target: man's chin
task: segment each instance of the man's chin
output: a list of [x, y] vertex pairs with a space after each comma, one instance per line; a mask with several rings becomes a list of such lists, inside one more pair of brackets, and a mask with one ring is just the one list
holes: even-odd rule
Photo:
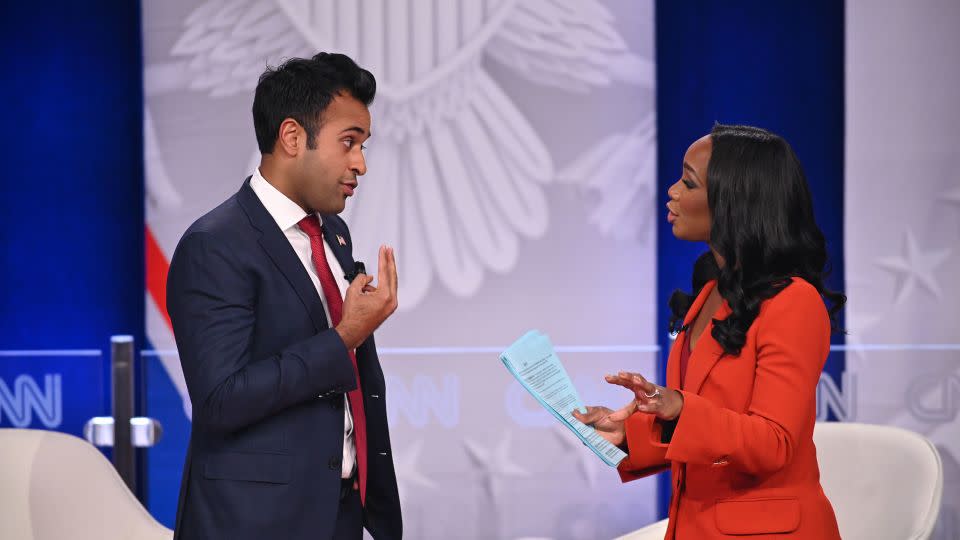
[[346, 202], [346, 196], [339, 199], [331, 201], [332, 200], [323, 201], [323, 204], [315, 204], [314, 206], [316, 213], [330, 215], [340, 214], [345, 210]]

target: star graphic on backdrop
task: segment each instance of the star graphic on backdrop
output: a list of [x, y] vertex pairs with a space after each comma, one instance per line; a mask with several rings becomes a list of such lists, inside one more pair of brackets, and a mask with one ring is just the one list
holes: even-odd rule
[[417, 440], [411, 444], [401, 453], [395, 453], [395, 464], [401, 501], [402, 504], [411, 487], [418, 486], [433, 489], [437, 489], [437, 484], [428, 477], [424, 475], [418, 466], [423, 445], [423, 440]]
[[589, 487], [594, 487], [596, 482], [597, 473], [597, 458], [581, 441], [566, 429], [561, 427], [556, 427], [553, 431], [557, 438], [563, 445], [565, 451], [574, 455], [580, 470]]
[[494, 498], [494, 484], [498, 478], [509, 477], [521, 477], [530, 476], [530, 472], [515, 462], [514, 457], [510, 450], [511, 437], [508, 431], [497, 444], [495, 449], [491, 450], [469, 439], [463, 440], [470, 461], [483, 473], [483, 484], [492, 501]]
[[942, 290], [934, 274], [935, 270], [946, 261], [951, 251], [947, 248], [921, 251], [917, 243], [912, 231], [908, 230], [905, 235], [903, 254], [896, 256], [882, 257], [875, 262], [878, 266], [897, 275], [897, 291], [894, 304], [900, 304], [906, 297], [910, 295], [918, 284], [936, 297], [940, 297]]

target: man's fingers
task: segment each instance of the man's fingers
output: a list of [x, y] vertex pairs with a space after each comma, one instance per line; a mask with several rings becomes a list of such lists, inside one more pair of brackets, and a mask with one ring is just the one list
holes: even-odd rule
[[398, 268], [395, 256], [395, 251], [391, 246], [390, 250], [390, 254], [393, 272], [393, 290], [396, 295], [399, 287]]
[[388, 257], [387, 248], [385, 245], [381, 245], [379, 249], [378, 258], [378, 275], [381, 281], [379, 285], [383, 286], [386, 280], [388, 280]]
[[350, 284], [347, 291], [347, 295], [355, 295], [359, 294], [363, 291], [365, 287], [371, 283], [374, 277], [364, 274], [358, 274], [355, 278]]
[[394, 250], [392, 247], [386, 246], [387, 256], [387, 273], [380, 279], [386, 279], [388, 287], [392, 294], [395, 296], [398, 289], [398, 279], [397, 268]]
[[385, 245], [381, 245], [379, 253], [379, 280], [380, 278], [379, 288], [383, 290], [393, 298], [396, 298], [398, 286], [397, 270], [393, 248]]

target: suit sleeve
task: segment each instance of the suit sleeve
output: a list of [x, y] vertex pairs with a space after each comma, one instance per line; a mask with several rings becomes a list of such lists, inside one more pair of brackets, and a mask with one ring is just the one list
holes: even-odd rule
[[725, 458], [733, 468], [752, 475], [778, 471], [792, 460], [799, 437], [811, 429], [815, 410], [816, 388], [829, 348], [830, 325], [824, 304], [815, 288], [804, 282], [796, 282], [767, 302], [757, 321], [757, 362], [751, 402], [746, 413], [739, 413], [716, 405], [709, 400], [694, 393], [683, 391], [684, 405], [666, 453], [667, 459], [694, 464], [710, 464]]
[[252, 358], [250, 352], [255, 322], [254, 305], [257, 285], [255, 276], [241, 265], [230, 248], [207, 232], [193, 232], [184, 237], [174, 254], [168, 278], [167, 304], [193, 409], [193, 422], [213, 431], [228, 432], [239, 430], [292, 405], [313, 399], [322, 394], [346, 392], [356, 387], [352, 364], [345, 345], [337, 332], [329, 329], [288, 347], [270, 358]]
[[659, 473], [669, 467], [670, 463], [666, 457], [667, 445], [660, 443], [663, 426], [650, 414], [635, 412], [625, 421], [626, 439], [628, 450], [628, 455], [617, 467], [623, 483]]

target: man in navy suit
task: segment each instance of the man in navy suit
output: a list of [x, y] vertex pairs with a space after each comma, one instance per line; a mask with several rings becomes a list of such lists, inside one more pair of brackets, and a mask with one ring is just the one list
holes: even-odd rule
[[239, 192], [194, 223], [184, 234], [174, 254], [169, 272], [167, 304], [193, 409], [192, 431], [179, 499], [175, 537], [181, 539], [361, 539], [364, 526], [377, 539], [402, 538], [402, 523], [385, 408], [385, 384], [372, 333], [397, 308], [397, 272], [392, 248], [380, 247], [378, 285], [354, 263], [348, 226], [338, 217], [366, 169], [362, 144], [370, 135], [370, 105], [377, 87], [373, 76], [344, 55], [321, 53], [310, 59], [292, 59], [260, 76], [253, 105], [255, 131], [262, 158], [258, 170], [244, 182]]

